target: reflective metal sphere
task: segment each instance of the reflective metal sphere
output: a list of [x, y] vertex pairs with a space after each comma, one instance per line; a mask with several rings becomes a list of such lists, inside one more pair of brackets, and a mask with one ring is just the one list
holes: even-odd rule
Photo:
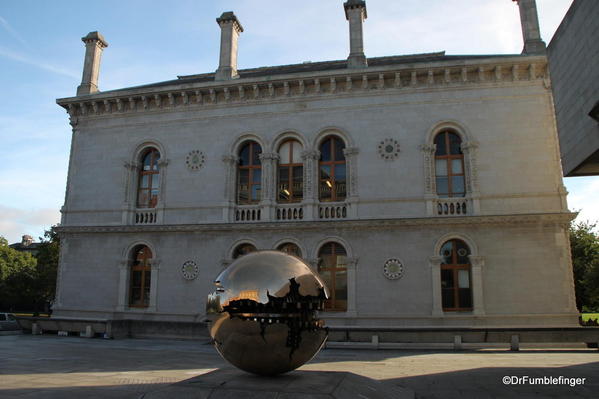
[[258, 251], [243, 256], [235, 261], [215, 279], [216, 291], [208, 296], [207, 307], [210, 334], [217, 350], [223, 358], [242, 370], [257, 374], [273, 375], [290, 371], [299, 367], [311, 359], [322, 347], [328, 334], [323, 321], [317, 318], [317, 311], [323, 309], [324, 302], [328, 297], [328, 291], [322, 279], [305, 263], [297, 257], [278, 251]]

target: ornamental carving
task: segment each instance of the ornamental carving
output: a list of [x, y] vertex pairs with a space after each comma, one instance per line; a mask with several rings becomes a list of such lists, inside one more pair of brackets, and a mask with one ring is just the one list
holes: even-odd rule
[[189, 280], [191, 280], [196, 279], [199, 273], [199, 268], [197, 264], [193, 261], [189, 260], [189, 261], [184, 262], [181, 269], [181, 273], [184, 279]]
[[392, 258], [387, 260], [384, 264], [383, 269], [383, 273], [387, 279], [391, 280], [395, 280], [399, 279], [403, 276], [404, 270], [403, 264], [400, 260], [395, 258]]
[[205, 161], [205, 154], [202, 152], [198, 150], [193, 150], [188, 153], [188, 154], [185, 161], [186, 165], [190, 170], [194, 171], [198, 170], [204, 165]]
[[398, 141], [391, 138], [387, 138], [379, 142], [378, 147], [378, 152], [380, 157], [385, 160], [394, 160], [398, 158], [400, 150], [400, 146]]

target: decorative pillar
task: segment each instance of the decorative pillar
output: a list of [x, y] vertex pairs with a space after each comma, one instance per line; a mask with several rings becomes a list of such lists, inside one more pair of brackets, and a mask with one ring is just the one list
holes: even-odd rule
[[432, 304], [432, 308], [431, 315], [434, 316], [439, 317], [443, 316], [442, 301], [441, 275], [440, 268], [443, 258], [439, 256], [434, 256], [429, 258], [429, 263], [431, 274]]
[[464, 155], [465, 173], [467, 198], [470, 199], [470, 203], [471, 209], [467, 212], [476, 215], [480, 214], [480, 194], [478, 180], [477, 155], [478, 143], [473, 141], [461, 143], [461, 149]]
[[357, 147], [348, 147], [343, 150], [346, 159], [348, 180], [347, 183], [347, 201], [349, 205], [348, 216], [356, 219], [358, 215], [358, 201], [359, 197], [358, 192], [358, 173], [357, 162], [359, 150]]
[[317, 150], [309, 150], [307, 151], [302, 151], [301, 156], [303, 164], [304, 181], [303, 198], [302, 202], [304, 210], [304, 220], [314, 220], [318, 218], [318, 187], [319, 183], [318, 172], [318, 162], [320, 158], [320, 152]]
[[424, 196], [426, 207], [426, 216], [434, 216], [435, 209], [434, 208], [434, 200], [436, 197], [436, 189], [434, 171], [433, 163], [434, 161], [434, 155], [436, 148], [435, 144], [429, 145], [420, 145], [420, 149], [423, 155], [424, 175]]
[[473, 311], [473, 315], [485, 315], [484, 305], [483, 284], [482, 272], [482, 268], [484, 265], [484, 258], [480, 256], [469, 255], [470, 265], [471, 263], [472, 287]]
[[129, 267], [129, 260], [126, 258], [120, 261], [119, 268], [119, 274], [118, 297], [116, 311], [124, 312], [128, 306], [128, 289]]
[[159, 273], [161, 260], [159, 258], [155, 258], [150, 260], [151, 270], [151, 281], [149, 306], [146, 310], [150, 312], [156, 312], [157, 308], [157, 293]]
[[536, 0], [512, 0], [517, 2], [519, 6], [520, 17], [521, 21], [523, 40], [524, 41], [523, 54], [546, 54], [546, 44], [541, 38], [536, 4]]
[[123, 199], [122, 224], [132, 224], [133, 216], [132, 218], [133, 212], [137, 205], [136, 203], [137, 199], [136, 197], [137, 175], [140, 166], [138, 162], [130, 162], [126, 161], [123, 165], [124, 167], [123, 180], [124, 178], [123, 185], [124, 192]]
[[221, 29], [220, 55], [219, 60], [219, 66], [215, 74], [215, 80], [228, 80], [238, 78], [239, 76], [237, 72], [237, 61], [238, 39], [240, 33], [243, 32], [243, 28], [233, 12], [225, 12], [216, 20]]
[[99, 32], [95, 31], [80, 39], [85, 43], [86, 51], [84, 61], [84, 65], [81, 84], [77, 87], [77, 96], [90, 94], [98, 92], [98, 78], [102, 53], [104, 48], [108, 47], [108, 43], [105, 41], [103, 36]]
[[237, 174], [236, 167], [238, 163], [238, 157], [231, 155], [223, 155], [222, 160], [225, 165], [224, 195], [223, 210], [223, 221], [228, 222], [234, 222], [234, 209], [236, 201], [235, 197], [236, 193], [236, 186]]
[[357, 316], [357, 268], [358, 258], [346, 258], [347, 282], [347, 312], [346, 312], [348, 316]]
[[364, 53], [363, 38], [363, 22], [367, 17], [366, 4], [364, 0], [347, 0], [344, 4], [346, 18], [349, 22], [350, 44], [350, 53], [348, 59], [348, 68], [362, 68], [367, 67], [367, 60]]
[[70, 208], [70, 195], [72, 187], [72, 180], [71, 178], [74, 174], [76, 169], [73, 155], [75, 152], [79, 134], [78, 125], [79, 119], [76, 115], [75, 106], [69, 105], [68, 113], [69, 117], [69, 123], [72, 129], [72, 137], [69, 157], [69, 161], [65, 194], [65, 198], [63, 207], [61, 207], [61, 225], [67, 225], [68, 212]]
[[159, 170], [160, 174], [160, 184], [159, 195], [156, 207], [156, 223], [160, 224], [164, 223], [165, 210], [167, 199], [166, 197], [167, 189], [166, 185], [168, 180], [166, 176], [167, 174], [167, 167], [169, 163], [169, 159], [160, 159], [158, 163]]
[[261, 163], [262, 178], [261, 181], [262, 187], [260, 204], [262, 208], [262, 220], [265, 221], [274, 220], [276, 190], [276, 165], [279, 159], [279, 154], [272, 152], [264, 152], [259, 155]]

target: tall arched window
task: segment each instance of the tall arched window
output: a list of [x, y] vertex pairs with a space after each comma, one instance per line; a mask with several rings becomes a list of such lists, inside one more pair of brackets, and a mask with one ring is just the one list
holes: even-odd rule
[[129, 301], [129, 306], [143, 308], [149, 306], [151, 282], [151, 266], [152, 254], [151, 249], [144, 245], [141, 245], [134, 248], [132, 255], [130, 266]]
[[436, 135], [434, 142], [436, 146], [435, 159], [435, 171], [437, 195], [441, 197], [465, 197], [465, 186], [464, 157], [461, 148], [461, 140], [458, 134], [448, 130], [445, 130]]
[[257, 143], [253, 141], [248, 141], [241, 148], [238, 155], [239, 159], [238, 164], [237, 203], [241, 204], [247, 204], [258, 203], [261, 198], [261, 161], [259, 156], [262, 152], [261, 146]]
[[286, 243], [284, 243], [280, 245], [277, 249], [278, 250], [288, 254], [296, 256], [301, 258], [301, 256], [302, 256], [300, 247], [294, 243], [290, 242]]
[[471, 266], [469, 260], [470, 250], [466, 244], [460, 240], [455, 239], [447, 241], [441, 248], [440, 255], [442, 257], [441, 270], [442, 306], [444, 311], [463, 311], [472, 310]]
[[139, 173], [139, 178], [137, 196], [137, 208], [153, 208], [157, 205], [160, 186], [160, 173], [158, 163], [160, 159], [160, 152], [154, 148], [149, 148], [143, 152], [141, 160], [141, 167]]
[[245, 243], [237, 246], [233, 252], [232, 259], [236, 259], [240, 257], [249, 253], [257, 251], [256, 247], [253, 245], [249, 243]]
[[344, 153], [345, 145], [341, 139], [335, 136], [329, 136], [323, 140], [320, 146], [319, 179], [319, 199], [322, 201], [341, 201], [346, 199], [346, 162]]
[[303, 196], [303, 166], [301, 158], [302, 145], [296, 140], [287, 140], [280, 146], [279, 151], [278, 184], [277, 183], [278, 193], [278, 202], [298, 202], [302, 200]]
[[334, 242], [328, 242], [321, 247], [318, 254], [319, 261], [318, 266], [318, 272], [325, 282], [330, 292], [330, 297], [325, 303], [325, 309], [333, 311], [345, 311], [347, 308], [347, 274], [346, 251], [344, 247], [338, 243]]

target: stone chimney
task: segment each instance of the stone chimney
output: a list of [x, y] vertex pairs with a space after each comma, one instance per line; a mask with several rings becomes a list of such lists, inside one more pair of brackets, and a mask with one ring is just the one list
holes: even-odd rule
[[243, 28], [233, 12], [225, 12], [216, 20], [221, 28], [221, 36], [220, 51], [219, 66], [215, 74], [215, 80], [228, 80], [238, 78], [237, 67], [237, 61], [238, 39], [240, 33], [243, 32]]
[[366, 4], [364, 0], [347, 0], [344, 4], [346, 18], [349, 22], [350, 44], [350, 53], [348, 59], [348, 68], [360, 68], [367, 67], [367, 60], [364, 53], [363, 42], [363, 22], [367, 17]]
[[536, 0], [512, 0], [518, 2], [520, 15], [524, 45], [522, 53], [530, 55], [539, 54], [546, 54], [546, 44], [541, 38], [538, 17], [536, 4]]
[[23, 235], [22, 238], [21, 245], [24, 246], [28, 246], [32, 244], [34, 240], [33, 240], [32, 236], [28, 235]]
[[104, 48], [108, 47], [108, 44], [100, 33], [95, 31], [80, 39], [85, 43], [86, 49], [82, 79], [81, 83], [77, 89], [77, 95], [84, 95], [94, 93], [98, 91], [98, 80], [101, 57]]

